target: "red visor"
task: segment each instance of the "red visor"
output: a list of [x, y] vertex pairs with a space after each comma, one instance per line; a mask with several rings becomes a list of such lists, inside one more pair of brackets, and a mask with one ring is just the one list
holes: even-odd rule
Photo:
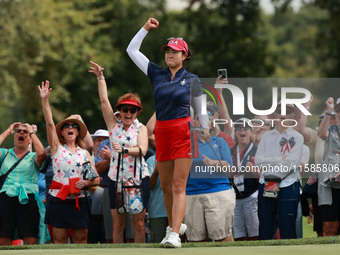
[[136, 106], [140, 108], [140, 110], [142, 110], [142, 106], [135, 101], [136, 100], [129, 99], [127, 99], [121, 102], [114, 107], [117, 109], [121, 107], [119, 106], [126, 105], [132, 105]]

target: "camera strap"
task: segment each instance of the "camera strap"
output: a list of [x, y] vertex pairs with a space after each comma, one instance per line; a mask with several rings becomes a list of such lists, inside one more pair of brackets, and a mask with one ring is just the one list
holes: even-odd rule
[[[237, 187], [234, 182], [233, 179], [229, 178], [228, 174], [227, 177], [230, 183], [236, 194], [238, 198], [242, 198], [242, 195]], [[215, 151], [211, 145], [209, 141], [207, 141], [208, 144], [216, 157], [220, 164], [223, 169], [223, 165], [221, 161], [217, 155]]]

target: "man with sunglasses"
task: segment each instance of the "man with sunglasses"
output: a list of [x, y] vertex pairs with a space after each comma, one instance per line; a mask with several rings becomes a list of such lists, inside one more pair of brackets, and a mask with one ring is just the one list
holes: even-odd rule
[[[8, 129], [3, 132], [0, 136], [0, 145], [9, 136], [14, 134], [14, 148], [10, 149], [0, 148], [0, 175], [3, 175], [11, 169], [13, 169], [8, 175], [0, 191], [0, 245], [11, 245], [14, 235], [15, 230], [17, 227], [18, 234], [23, 240], [25, 244], [37, 244], [39, 236], [39, 243], [45, 243], [45, 235], [39, 232], [39, 224], [43, 224], [45, 212], [44, 204], [39, 197], [38, 179], [39, 173], [42, 170], [44, 161], [47, 155], [43, 146], [36, 134], [36, 125], [24, 124], [17, 122], [10, 125]], [[36, 152], [28, 152], [28, 146], [32, 142]], [[13, 165], [20, 160], [21, 161], [13, 168]]]
[[286, 115], [281, 114], [281, 105], [279, 104], [274, 114], [274, 119], [279, 119], [274, 124], [276, 128], [264, 133], [260, 141], [255, 157], [255, 165], [259, 167], [262, 171], [259, 183], [258, 209], [259, 211], [259, 236], [260, 240], [273, 239], [275, 233], [273, 229], [276, 213], [278, 213], [280, 235], [282, 239], [291, 239], [296, 238], [296, 233], [295, 229], [298, 203], [300, 197], [299, 168], [301, 161], [303, 146], [303, 136], [291, 127], [289, 127], [289, 120], [295, 119], [294, 106], [287, 104]]

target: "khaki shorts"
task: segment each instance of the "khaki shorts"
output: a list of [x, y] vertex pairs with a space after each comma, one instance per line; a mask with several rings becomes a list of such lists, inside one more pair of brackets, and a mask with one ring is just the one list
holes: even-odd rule
[[232, 231], [235, 203], [236, 198], [233, 190], [229, 188], [229, 190], [212, 193], [193, 195], [187, 195], [186, 208], [184, 222], [188, 226], [186, 234], [188, 241], [201, 241], [209, 238], [213, 240], [221, 240], [230, 236]]

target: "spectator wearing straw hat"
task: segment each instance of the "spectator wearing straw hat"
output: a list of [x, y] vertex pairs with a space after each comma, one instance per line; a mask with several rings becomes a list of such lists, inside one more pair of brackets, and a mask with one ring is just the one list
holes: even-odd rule
[[53, 172], [54, 173], [52, 183], [49, 190], [48, 200], [46, 206], [47, 210], [46, 214], [45, 223], [52, 225], [54, 243], [68, 243], [68, 229], [72, 229], [72, 243], [87, 243], [87, 231], [89, 219], [85, 196], [86, 188], [99, 184], [99, 179], [98, 177], [93, 180], [84, 180], [82, 174], [84, 162], [89, 161], [95, 172], [95, 169], [91, 155], [85, 148], [84, 137], [89, 135], [86, 126], [81, 119], [80, 116], [72, 115], [55, 125], [53, 121], [52, 112], [49, 103], [49, 95], [52, 90], [49, 85], [49, 80], [38, 86], [47, 128], [47, 136], [51, 151]]

